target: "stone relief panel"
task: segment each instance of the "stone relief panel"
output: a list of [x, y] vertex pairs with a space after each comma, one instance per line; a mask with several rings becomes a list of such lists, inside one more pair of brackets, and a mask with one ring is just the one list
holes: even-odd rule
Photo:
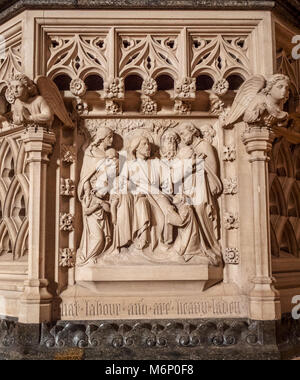
[[114, 264], [189, 263], [212, 265], [219, 265], [222, 259], [218, 230], [219, 220], [218, 198], [223, 189], [218, 170], [219, 161], [216, 149], [212, 144], [215, 133], [211, 125], [196, 125], [191, 122], [140, 120], [86, 120], [82, 125], [85, 135], [91, 138], [83, 146], [84, 156], [78, 189], [78, 195], [83, 209], [83, 233], [80, 247], [77, 254], [77, 266]]

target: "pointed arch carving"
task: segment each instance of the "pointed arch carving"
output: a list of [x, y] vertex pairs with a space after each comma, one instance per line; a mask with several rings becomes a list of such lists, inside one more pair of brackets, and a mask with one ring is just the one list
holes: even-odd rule
[[300, 242], [300, 189], [299, 185], [300, 173], [299, 164], [300, 166], [300, 145], [296, 146], [290, 143], [282, 137], [274, 142], [269, 168], [270, 174], [270, 203], [271, 225], [271, 233], [272, 255], [278, 258], [299, 258]]
[[143, 80], [149, 77], [155, 78], [164, 74], [172, 76], [173, 80], [178, 80], [180, 76], [180, 62], [178, 56], [178, 36], [142, 35], [140, 36], [119, 36], [120, 43], [119, 46], [119, 76], [124, 77], [135, 74], [142, 76]]
[[250, 61], [248, 55], [248, 39], [245, 37], [225, 37], [221, 35], [217, 35], [216, 37], [192, 36], [191, 44], [192, 58], [191, 68], [192, 76], [196, 77], [201, 74], [211, 74], [216, 81], [227, 77], [233, 74], [240, 74], [244, 79], [248, 78], [251, 73], [250, 66]]
[[107, 54], [107, 41], [105, 35], [97, 36], [88, 36], [76, 34], [70, 36], [53, 36], [49, 38], [48, 49], [47, 73], [50, 78], [54, 79], [61, 74], [66, 74], [72, 79], [79, 78], [84, 80], [87, 72], [93, 72], [100, 75], [104, 80], [108, 80], [108, 62], [106, 52]]
[[0, 257], [7, 255], [7, 259], [17, 260], [26, 255], [28, 251], [27, 234], [28, 236], [28, 216], [29, 183], [25, 172], [26, 168], [26, 159], [24, 146], [21, 142], [19, 134], [13, 134], [3, 138], [0, 147], [0, 192], [1, 212], [0, 239]]

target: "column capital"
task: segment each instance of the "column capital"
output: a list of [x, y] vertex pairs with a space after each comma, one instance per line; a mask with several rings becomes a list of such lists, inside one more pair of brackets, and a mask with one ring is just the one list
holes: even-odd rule
[[246, 147], [247, 153], [251, 156], [249, 160], [250, 162], [261, 161], [269, 161], [269, 157], [272, 150], [272, 146], [273, 142], [276, 137], [275, 132], [270, 128], [264, 125], [258, 124], [247, 124], [246, 129], [242, 136], [242, 141]]
[[22, 137], [22, 140], [25, 146], [25, 152], [29, 154], [27, 162], [49, 162], [48, 156], [52, 153], [53, 147], [56, 141], [55, 133], [50, 129], [43, 126], [34, 125], [27, 128]]

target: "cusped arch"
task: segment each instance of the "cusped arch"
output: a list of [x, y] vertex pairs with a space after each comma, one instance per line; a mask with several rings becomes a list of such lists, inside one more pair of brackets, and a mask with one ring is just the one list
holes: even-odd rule
[[276, 143], [273, 148], [273, 157], [272, 155], [273, 164], [272, 162], [274, 172], [279, 176], [285, 177], [289, 177], [293, 178], [295, 173], [294, 172], [294, 166], [292, 152], [291, 152], [289, 143], [284, 139], [282, 139]]
[[28, 207], [28, 203], [21, 185], [17, 178], [15, 177], [9, 189], [5, 202], [3, 210], [3, 217], [8, 220], [13, 221], [17, 230], [19, 229], [22, 224], [24, 219], [28, 212], [27, 207]]
[[7, 191], [15, 175], [15, 169], [16, 157], [14, 154], [14, 150], [10, 143], [6, 139], [2, 144], [0, 150], [0, 177], [3, 182], [3, 184]]
[[300, 144], [298, 145], [297, 145], [294, 151], [293, 155], [293, 159], [295, 171], [295, 176], [296, 180], [300, 181]]
[[298, 185], [296, 181], [295, 181], [292, 186], [287, 196], [287, 201], [288, 215], [289, 217], [293, 217], [300, 218], [300, 190]]
[[272, 183], [271, 181], [270, 196], [270, 211], [271, 215], [278, 215], [287, 216], [287, 206], [285, 196], [283, 191], [282, 186], [278, 178], [279, 177], [274, 177]]
[[271, 225], [270, 231], [271, 233], [271, 252], [272, 256], [279, 258], [280, 256], [280, 249], [277, 238], [275, 231], [272, 224]]
[[17, 260], [27, 255], [28, 253], [28, 245], [29, 225], [28, 220], [29, 219], [25, 218], [20, 229], [18, 233], [13, 251], [13, 256], [15, 260]]
[[299, 257], [299, 250], [297, 241], [295, 233], [292, 225], [289, 220], [286, 220], [286, 222], [283, 230], [280, 236], [279, 242], [280, 252], [280, 256], [291, 255], [295, 257]]
[[7, 225], [4, 220], [3, 220], [0, 225], [0, 257], [8, 254], [13, 253], [13, 242], [15, 241], [14, 236], [15, 235], [11, 233], [11, 230]]

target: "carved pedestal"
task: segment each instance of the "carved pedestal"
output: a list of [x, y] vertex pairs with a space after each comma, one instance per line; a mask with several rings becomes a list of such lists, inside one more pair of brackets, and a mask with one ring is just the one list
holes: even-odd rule
[[28, 280], [25, 281], [25, 290], [20, 301], [20, 317], [19, 319], [21, 323], [39, 323], [51, 320], [51, 315], [52, 297], [47, 290], [48, 282], [45, 276], [45, 245], [46, 217], [47, 165], [49, 161], [48, 157], [52, 150], [55, 139], [54, 133], [40, 126], [30, 126], [24, 134], [23, 139], [27, 156], [27, 163], [29, 166], [29, 181], [30, 185], [29, 190], [30, 194], [29, 199], [29, 266]]
[[243, 136], [243, 141], [250, 156], [249, 160], [252, 168], [252, 177], [254, 204], [253, 212], [254, 234], [255, 273], [255, 277], [252, 280], [254, 287], [250, 294], [250, 317], [256, 320], [275, 320], [281, 318], [280, 302], [278, 293], [273, 286], [274, 279], [272, 278], [271, 259], [269, 200], [268, 190], [269, 188], [269, 176], [268, 167], [269, 157], [275, 136], [271, 130], [264, 126], [258, 124], [256, 125], [249, 125]]

